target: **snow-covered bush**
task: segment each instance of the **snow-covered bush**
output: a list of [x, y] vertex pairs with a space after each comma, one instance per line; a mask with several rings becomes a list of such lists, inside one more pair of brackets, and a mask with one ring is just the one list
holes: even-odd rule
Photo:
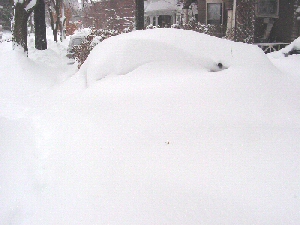
[[122, 33], [126, 33], [131, 32], [131, 29], [126, 29], [122, 31], [117, 30], [113, 30], [99, 29], [100, 30], [95, 30], [90, 33], [87, 37], [85, 41], [81, 43], [82, 44], [78, 46], [74, 46], [73, 50], [75, 59], [78, 63], [78, 68], [80, 68], [83, 63], [84, 63], [91, 51], [97, 44], [110, 37], [118, 35]]
[[207, 34], [212, 36], [223, 37], [225, 28], [223, 25], [218, 25], [204, 24], [198, 23], [194, 21], [190, 21], [189, 23], [180, 25], [181, 24], [174, 24], [170, 27], [177, 29], [192, 30], [201, 33]]
[[146, 26], [146, 29], [153, 29], [160, 28], [160, 26], [159, 25], [155, 26], [152, 24], [148, 24], [150, 25]]
[[146, 26], [146, 29], [154, 29], [156, 27], [152, 25], [154, 24], [148, 24], [150, 25]]
[[74, 46], [73, 48], [75, 60], [78, 62], [78, 68], [82, 67], [81, 66], [87, 58], [90, 52], [93, 48], [95, 46], [91, 45], [92, 35], [88, 35], [86, 40], [81, 43], [81, 45]]
[[180, 29], [180, 25], [178, 24], [175, 24], [171, 25], [171, 28]]

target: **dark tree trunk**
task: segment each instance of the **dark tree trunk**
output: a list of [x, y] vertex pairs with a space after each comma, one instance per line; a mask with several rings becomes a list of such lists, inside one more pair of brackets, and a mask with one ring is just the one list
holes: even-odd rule
[[55, 29], [55, 27], [53, 13], [50, 6], [48, 6], [49, 16], [50, 14], [50, 20], [51, 28], [53, 33], [54, 41], [57, 42], [57, 29]]
[[60, 25], [59, 18], [60, 20], [59, 16], [57, 16], [55, 26], [55, 28], [53, 32], [55, 33], [54, 41], [56, 41], [57, 43], [58, 39], [58, 33]]
[[61, 1], [61, 12], [60, 27], [60, 41], [62, 42], [65, 38], [65, 32], [64, 28], [65, 22], [65, 12], [63, 1]]
[[54, 8], [55, 9], [56, 19], [55, 25], [54, 29], [55, 28], [53, 32], [55, 33], [54, 41], [58, 42], [57, 41], [57, 37], [60, 25], [60, 20], [61, 10], [60, 12], [62, 0], [56, 0], [56, 4]]
[[[53, 1], [50, 3], [48, 0], [48, 6], [47, 8], [49, 13], [50, 19], [51, 28], [53, 33], [54, 41], [57, 42], [58, 40], [58, 30], [59, 26], [60, 10], [60, 0], [55, 0], [57, 1]], [[52, 11], [52, 9], [51, 4], [55, 5], [54, 6], [54, 11]]]
[[57, 36], [58, 38], [58, 30], [56, 29], [53, 30], [54, 41], [57, 42], [58, 41]]
[[54, 17], [53, 20], [53, 26], [54, 30], [53, 28], [54, 41], [57, 42], [58, 40], [58, 30], [60, 26], [60, 4], [59, 0], [57, 0], [56, 5], [54, 8], [55, 8], [56, 20], [54, 24]]
[[24, 50], [26, 52], [28, 52], [27, 41], [27, 21], [30, 14], [30, 12], [28, 12], [24, 9], [24, 5], [20, 3], [17, 3], [15, 6], [15, 17], [13, 33], [13, 41], [15, 45], [17, 45], [21, 46]]
[[144, 28], [144, 0], [135, 0], [136, 6], [135, 15], [136, 25], [135, 23], [136, 27], [136, 30], [143, 30]]
[[47, 49], [46, 31], [45, 16], [45, 5], [44, 0], [37, 0], [37, 2], [34, 11], [34, 15], [35, 33], [35, 48], [39, 50], [43, 50]]

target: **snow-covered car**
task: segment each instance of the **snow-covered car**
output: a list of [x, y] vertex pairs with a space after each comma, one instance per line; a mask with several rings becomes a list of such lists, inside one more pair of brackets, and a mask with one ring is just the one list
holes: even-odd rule
[[71, 36], [69, 44], [67, 50], [67, 54], [66, 56], [70, 59], [74, 59], [74, 46], [78, 46], [85, 40], [87, 35], [85, 34], [77, 34], [72, 36]]
[[284, 53], [285, 57], [288, 57], [289, 55], [300, 54], [300, 48], [295, 47], [293, 48], [289, 51], [290, 52]]
[[70, 59], [74, 59], [74, 52], [73, 50], [74, 46], [79, 46], [86, 38], [91, 32], [91, 29], [89, 28], [84, 28], [79, 31], [75, 31], [77, 32], [71, 36], [70, 39], [69, 44], [67, 50], [67, 54], [66, 56]]
[[279, 52], [282, 52], [286, 58], [287, 57], [290, 55], [299, 54], [300, 54], [300, 37], [299, 37], [296, 39], [290, 44], [284, 48]]

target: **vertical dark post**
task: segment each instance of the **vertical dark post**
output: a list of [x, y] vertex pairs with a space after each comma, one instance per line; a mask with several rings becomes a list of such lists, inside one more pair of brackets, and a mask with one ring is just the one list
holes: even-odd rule
[[136, 7], [135, 14], [135, 20], [136, 20], [135, 22], [136, 30], [143, 30], [144, 28], [144, 0], [135, 0]]
[[14, 45], [19, 45], [23, 47], [25, 52], [28, 52], [27, 41], [27, 22], [29, 14], [24, 8], [24, 4], [22, 4], [18, 2], [15, 6], [15, 14], [13, 32], [13, 41]]
[[43, 50], [47, 49], [46, 31], [45, 16], [45, 5], [44, 0], [37, 0], [37, 2], [34, 10], [34, 14], [35, 32], [35, 48], [39, 50]]

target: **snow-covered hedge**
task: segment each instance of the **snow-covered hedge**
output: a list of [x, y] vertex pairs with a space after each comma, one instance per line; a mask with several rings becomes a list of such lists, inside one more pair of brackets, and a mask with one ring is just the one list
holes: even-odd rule
[[201, 33], [207, 34], [213, 36], [219, 37], [223, 37], [225, 32], [224, 32], [226, 28], [222, 25], [203, 24], [192, 21], [191, 20], [188, 24], [178, 25], [178, 24], [171, 26], [174, 28], [188, 30], [192, 30]]

